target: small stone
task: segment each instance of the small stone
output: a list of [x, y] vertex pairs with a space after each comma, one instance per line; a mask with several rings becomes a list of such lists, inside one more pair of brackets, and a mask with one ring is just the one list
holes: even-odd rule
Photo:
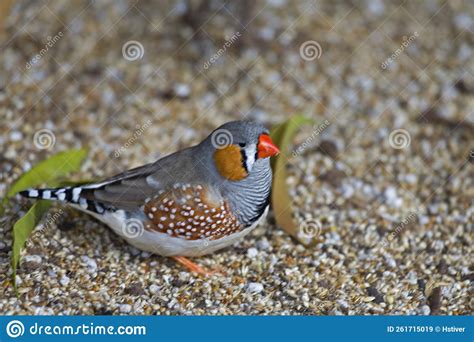
[[425, 225], [429, 223], [429, 217], [428, 217], [424, 215], [420, 215], [419, 218], [419, 224], [421, 225]]
[[337, 156], [338, 152], [338, 148], [336, 143], [330, 140], [322, 140], [318, 147], [318, 151], [325, 155], [329, 156], [330, 158], [335, 159]]
[[67, 286], [69, 284], [70, 280], [70, 278], [65, 275], [59, 280], [59, 281], [62, 286]]
[[417, 274], [416, 272], [412, 270], [407, 275], [407, 277], [409, 284], [414, 285], [416, 285], [418, 281]]
[[443, 258], [442, 258], [439, 263], [437, 267], [439, 273], [442, 274], [446, 274], [447, 272], [448, 266], [446, 260]]
[[174, 92], [177, 97], [182, 98], [187, 98], [190, 96], [191, 90], [190, 86], [186, 84], [176, 84], [174, 87]]
[[261, 239], [257, 242], [257, 245], [258, 249], [265, 251], [270, 249], [271, 246], [268, 240], [265, 237]]
[[18, 141], [22, 140], [23, 136], [23, 134], [19, 131], [13, 131], [10, 133], [10, 137], [11, 141]]
[[30, 272], [40, 268], [42, 259], [39, 255], [28, 255], [23, 258], [22, 267], [23, 268], [27, 271]]
[[383, 301], [383, 297], [380, 293], [375, 287], [371, 286], [367, 288], [367, 292], [369, 296], [374, 297], [374, 302], [378, 304], [382, 303], [384, 300]]
[[399, 197], [398, 197], [396, 188], [392, 186], [388, 186], [384, 192], [384, 196], [386, 200], [388, 205], [392, 207], [401, 207], [403, 203], [403, 200]]
[[255, 258], [258, 254], [258, 250], [255, 248], [249, 248], [247, 252], [247, 257], [250, 258]]
[[132, 309], [131, 305], [127, 304], [121, 304], [119, 307], [119, 311], [122, 313], [130, 313]]
[[396, 262], [392, 257], [388, 256], [385, 257], [386, 262], [389, 267], [394, 268], [397, 266]]
[[423, 294], [425, 291], [426, 286], [426, 282], [422, 279], [418, 279], [417, 282], [418, 287]]
[[346, 177], [346, 175], [343, 171], [336, 169], [332, 169], [327, 172], [321, 175], [320, 178], [323, 181], [328, 183], [337, 188], [338, 187], [342, 184], [342, 180]]
[[145, 293], [143, 288], [141, 284], [138, 282], [133, 282], [135, 283], [131, 283], [126, 289], [126, 293], [131, 295], [136, 296], [142, 295]]
[[417, 176], [414, 174], [409, 174], [407, 175], [406, 175], [405, 179], [408, 183], [412, 184], [416, 184], [417, 180]]
[[254, 282], [252, 282], [248, 284], [248, 291], [251, 293], [258, 293], [262, 292], [264, 288], [262, 284], [260, 283]]
[[81, 256], [81, 260], [87, 265], [88, 272], [91, 273], [95, 273], [97, 270], [97, 264], [95, 260], [87, 256]]
[[155, 294], [159, 292], [160, 288], [160, 287], [154, 284], [153, 284], [149, 286], [149, 289], [150, 293]]
[[39, 264], [43, 261], [42, 260], [41, 256], [37, 255], [26, 255], [23, 259], [24, 262], [31, 262]]
[[428, 296], [429, 308], [431, 309], [431, 313], [434, 315], [438, 314], [441, 306], [441, 300], [442, 302], [441, 293], [441, 288], [439, 287], [435, 287], [432, 291], [429, 297]]
[[342, 309], [347, 310], [349, 307], [349, 305], [346, 300], [341, 299], [336, 301], [337, 303]]
[[430, 307], [428, 305], [424, 305], [420, 307], [421, 311], [421, 314], [426, 316], [429, 315], [430, 315], [431, 311]]

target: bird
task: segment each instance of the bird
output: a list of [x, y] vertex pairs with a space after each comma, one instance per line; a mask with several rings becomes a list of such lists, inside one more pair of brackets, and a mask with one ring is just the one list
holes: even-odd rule
[[137, 167], [100, 181], [73, 186], [54, 188], [27, 189], [20, 192], [23, 197], [63, 202], [92, 216], [105, 224], [129, 243], [138, 249], [174, 259], [192, 271], [203, 274], [213, 273], [191, 261], [188, 257], [199, 257], [230, 246], [251, 232], [266, 216], [269, 208], [272, 180], [270, 157], [279, 154], [279, 149], [273, 142], [267, 129], [262, 125], [252, 121], [240, 120], [225, 123], [217, 128], [198, 144], [170, 154], [152, 163]]

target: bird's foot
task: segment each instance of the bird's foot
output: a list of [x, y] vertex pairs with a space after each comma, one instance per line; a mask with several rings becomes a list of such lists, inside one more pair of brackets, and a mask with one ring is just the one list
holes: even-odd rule
[[200, 275], [208, 276], [216, 274], [225, 274], [222, 269], [218, 268], [217, 268], [210, 270], [197, 264], [185, 257], [181, 256], [173, 256], [172, 258], [179, 263], [185, 267], [189, 270]]

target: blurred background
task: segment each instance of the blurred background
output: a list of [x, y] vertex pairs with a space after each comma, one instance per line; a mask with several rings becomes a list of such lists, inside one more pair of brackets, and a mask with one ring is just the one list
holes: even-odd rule
[[17, 201], [0, 221], [0, 309], [1, 313], [135, 314], [472, 314], [474, 181], [474, 87], [473, 28], [474, 6], [472, 1], [198, 1], [7, 1], [0, 4], [0, 192], [2, 196], [18, 176], [50, 155], [69, 148], [89, 146], [88, 158], [76, 179], [99, 178], [143, 164], [197, 142], [225, 121], [248, 118], [271, 127], [299, 113], [316, 120], [316, 125], [303, 128], [294, 141], [287, 182], [299, 222], [318, 221], [318, 243], [306, 249], [276, 226], [272, 217], [249, 238], [224, 252], [198, 259], [206, 266], [219, 265], [229, 271], [226, 278], [199, 279], [163, 258], [134, 250], [102, 225], [84, 215], [57, 207], [59, 218], [28, 245], [19, 274], [20, 294], [18, 300], [8, 284], [12, 222], [28, 208], [28, 201]]

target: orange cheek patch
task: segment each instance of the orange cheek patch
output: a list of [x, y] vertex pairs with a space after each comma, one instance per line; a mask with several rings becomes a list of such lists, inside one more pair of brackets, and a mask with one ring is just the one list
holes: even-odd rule
[[241, 180], [245, 178], [248, 174], [243, 166], [243, 162], [241, 153], [240, 148], [234, 145], [230, 145], [224, 148], [216, 150], [214, 154], [214, 158], [216, 165], [219, 172], [224, 178], [235, 181]]

